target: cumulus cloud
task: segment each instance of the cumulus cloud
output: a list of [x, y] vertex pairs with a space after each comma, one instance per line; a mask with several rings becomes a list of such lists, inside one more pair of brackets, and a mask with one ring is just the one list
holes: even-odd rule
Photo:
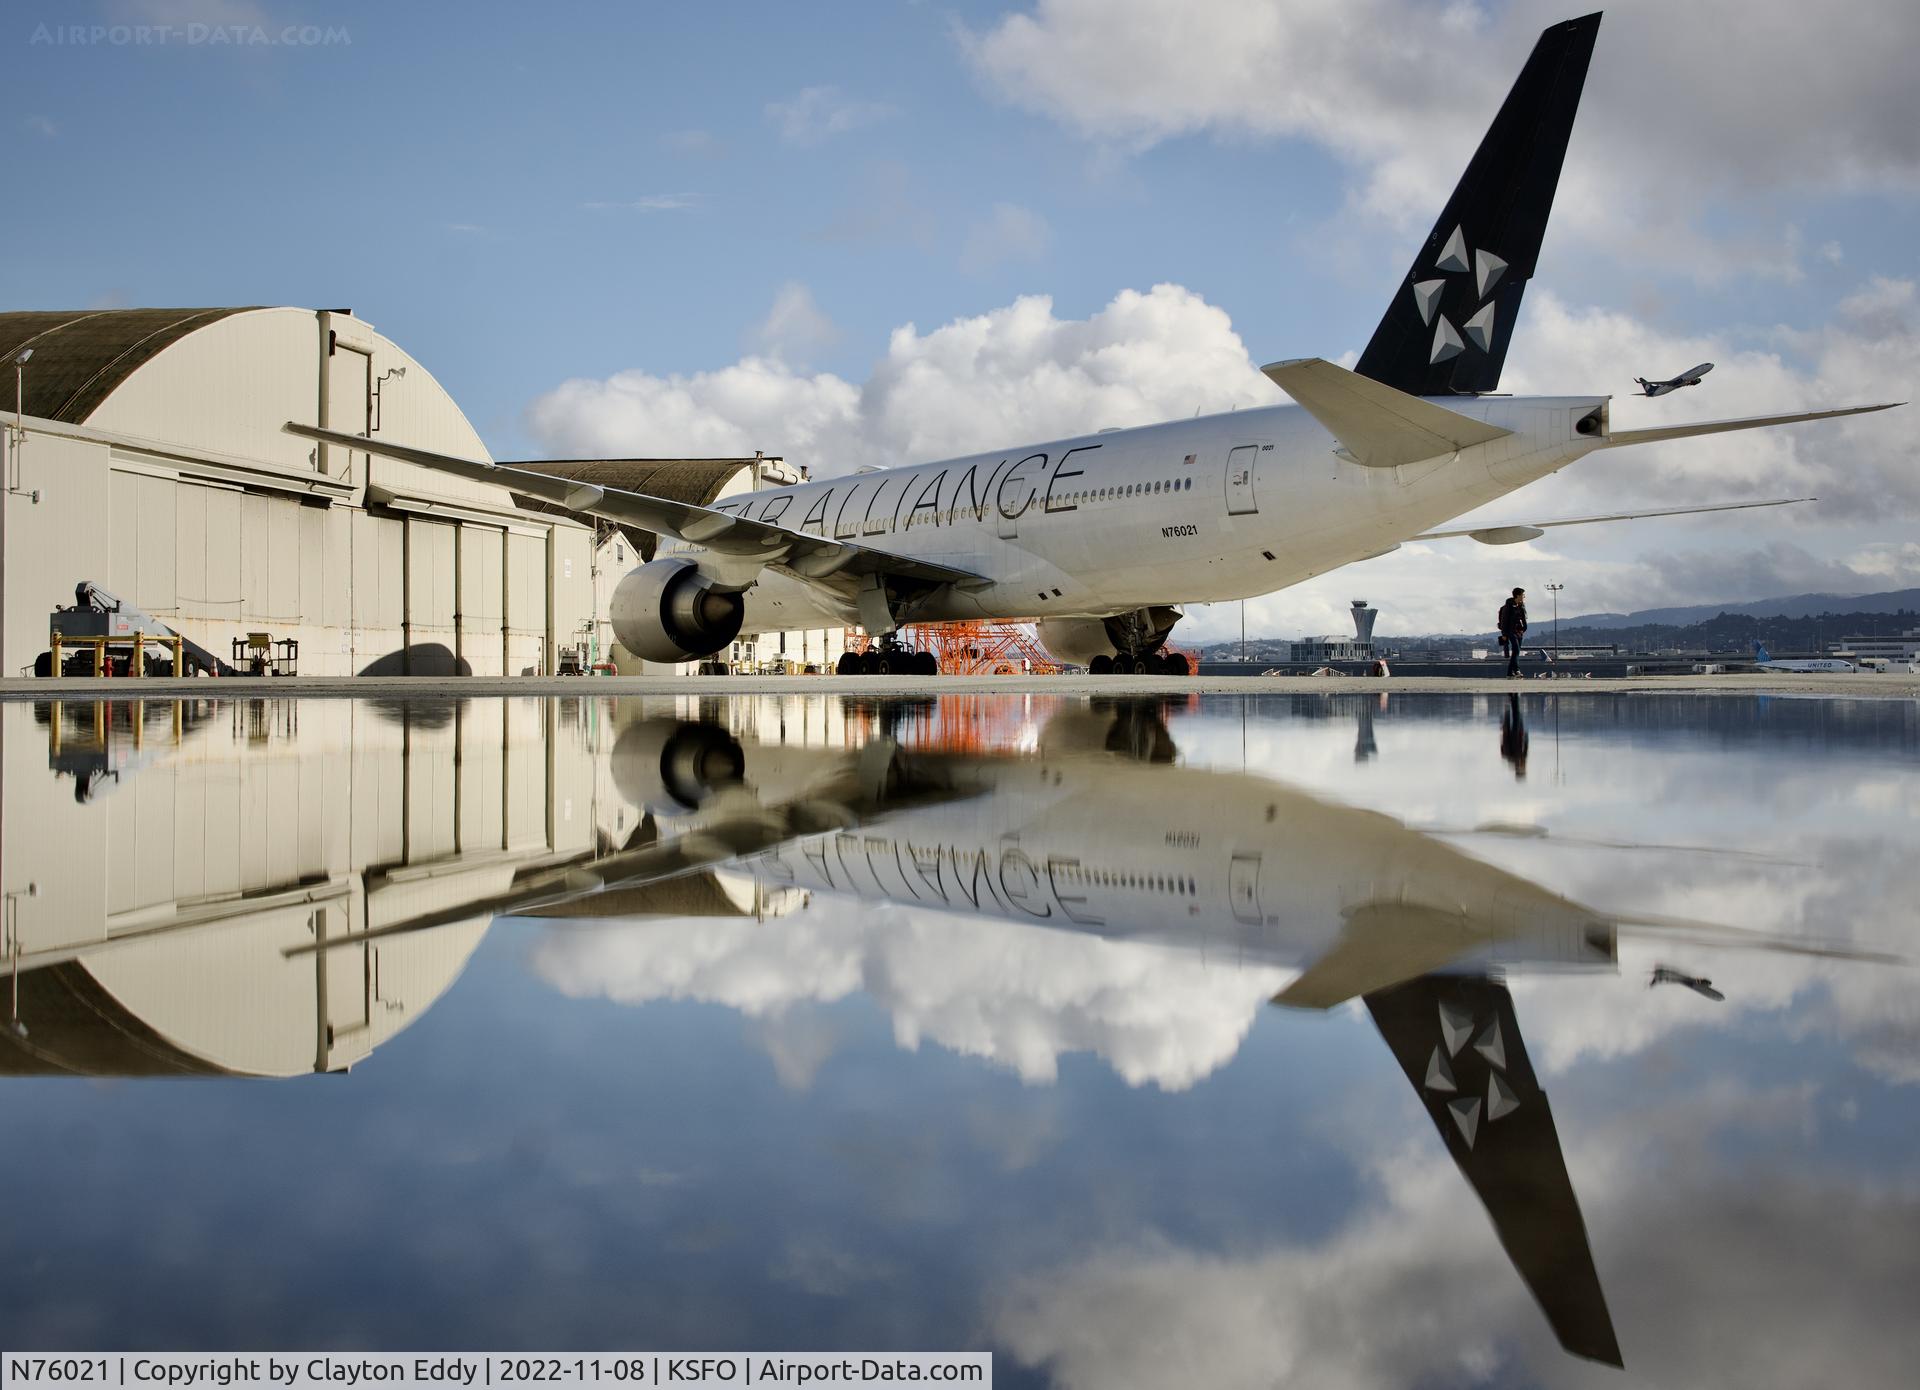
[[803, 147], [816, 146], [832, 138], [881, 121], [894, 114], [894, 108], [885, 104], [851, 98], [834, 85], [806, 87], [789, 100], [767, 103], [763, 110], [784, 143]]
[[961, 268], [971, 273], [986, 273], [1009, 261], [1037, 261], [1046, 253], [1052, 237], [1046, 218], [1028, 208], [1004, 202], [996, 203], [988, 216], [972, 224], [960, 259]]
[[[990, 89], [1012, 104], [1043, 113], [1103, 146], [1136, 149], [1193, 133], [1305, 139], [1332, 151], [1358, 173], [1357, 209], [1420, 226], [1440, 206], [1541, 29], [1567, 17], [1566, 7], [1538, 0], [1503, 7], [1396, 0], [1300, 5], [1271, 0], [1229, 0], [1199, 8], [1172, 8], [1147, 0], [1044, 0], [978, 30], [958, 30], [964, 53]], [[1684, 7], [1650, 4], [1608, 7], [1562, 192], [1560, 221], [1579, 236], [1665, 256], [1670, 266], [1710, 279], [1733, 270], [1779, 268], [1779, 248], [1717, 241], [1697, 225], [1703, 189], [1737, 192], [1907, 190], [1920, 186], [1920, 100], [1904, 57], [1920, 36], [1920, 14], [1898, 0], [1851, 5], [1843, 16], [1782, 0], [1757, 8], [1744, 0], [1707, 0]]]
[[1020, 926], [1011, 923], [835, 901], [830, 908], [763, 922], [710, 921], [691, 934], [678, 922], [635, 922], [610, 930], [558, 930], [543, 935], [533, 957], [536, 971], [563, 994], [636, 1004], [665, 999], [693, 999], [731, 1007], [767, 1025], [782, 1082], [803, 1089], [826, 1054], [810, 1024], [797, 1054], [787, 1013], [864, 993], [891, 1018], [896, 1043], [911, 1050], [926, 1042], [1003, 1066], [1033, 1084], [1053, 1082], [1062, 1056], [1081, 1051], [1097, 1055], [1128, 1083], [1181, 1091], [1208, 1075], [1235, 1055], [1255, 1016], [1293, 972], [1210, 963], [1195, 951]]
[[766, 450], [808, 463], [821, 475], [964, 454], [1021, 440], [1052, 437], [1276, 401], [1276, 392], [1258, 372], [1224, 312], [1179, 286], [1160, 285], [1145, 293], [1127, 290], [1086, 320], [1061, 319], [1046, 296], [1028, 296], [988, 313], [962, 318], [923, 334], [912, 324], [897, 328], [863, 384], [828, 374], [807, 375], [768, 356], [754, 356], [715, 371], [661, 376], [635, 369], [601, 380], [572, 380], [538, 398], [529, 410], [529, 426], [545, 446], [560, 453], [661, 454]]

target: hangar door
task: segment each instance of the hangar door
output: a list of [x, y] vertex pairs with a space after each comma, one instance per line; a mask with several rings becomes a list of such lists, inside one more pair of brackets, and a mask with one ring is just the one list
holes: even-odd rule
[[505, 673], [505, 611], [504, 530], [464, 522], [457, 527], [458, 628], [458, 669], [472, 675], [497, 676]]

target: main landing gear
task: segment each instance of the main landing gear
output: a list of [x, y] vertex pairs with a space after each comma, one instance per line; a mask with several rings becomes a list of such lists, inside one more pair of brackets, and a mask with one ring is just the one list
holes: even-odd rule
[[1184, 654], [1176, 652], [1149, 652], [1135, 655], [1124, 652], [1113, 656], [1103, 654], [1094, 656], [1089, 664], [1089, 673], [1093, 675], [1121, 674], [1129, 675], [1189, 676], [1192, 672], [1191, 663]]
[[903, 675], [934, 676], [939, 674], [938, 658], [930, 651], [915, 651], [892, 643], [884, 643], [870, 648], [865, 653], [848, 651], [839, 660], [836, 669], [838, 675]]

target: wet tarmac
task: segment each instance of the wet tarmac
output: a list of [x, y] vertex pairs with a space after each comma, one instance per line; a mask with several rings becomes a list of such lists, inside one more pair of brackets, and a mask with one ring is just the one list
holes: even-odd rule
[[1680, 698], [1541, 682], [1490, 691], [1407, 692], [1376, 681], [1087, 695], [1060, 681], [900, 699], [863, 680], [756, 689], [731, 680], [632, 695], [573, 680], [560, 696], [290, 699], [221, 686], [216, 697], [13, 700], [0, 706], [1, 1082], [8, 1122], [0, 1344], [17, 1348], [471, 1348], [986, 1349], [1002, 1385], [1908, 1384], [1920, 1350], [1920, 992], [1920, 704], [1696, 687]]

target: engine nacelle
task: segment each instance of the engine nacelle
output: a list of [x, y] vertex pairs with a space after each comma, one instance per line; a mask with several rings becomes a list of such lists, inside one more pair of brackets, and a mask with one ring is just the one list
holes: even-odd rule
[[1086, 666], [1097, 656], [1113, 657], [1123, 652], [1153, 651], [1163, 643], [1181, 617], [1179, 610], [1165, 606], [1156, 606], [1102, 618], [1077, 618], [1043, 619], [1036, 624], [1039, 638], [1050, 654], [1064, 663]]
[[638, 808], [656, 815], [676, 815], [699, 807], [718, 791], [740, 784], [745, 774], [745, 754], [739, 743], [723, 729], [707, 723], [656, 718], [639, 721], [622, 730], [609, 756], [613, 782], [621, 797]]
[[621, 579], [612, 596], [610, 617], [614, 633], [621, 646], [645, 661], [677, 663], [710, 655], [733, 642], [744, 622], [745, 600], [742, 592], [721, 590], [690, 561], [658, 559], [632, 570]]

